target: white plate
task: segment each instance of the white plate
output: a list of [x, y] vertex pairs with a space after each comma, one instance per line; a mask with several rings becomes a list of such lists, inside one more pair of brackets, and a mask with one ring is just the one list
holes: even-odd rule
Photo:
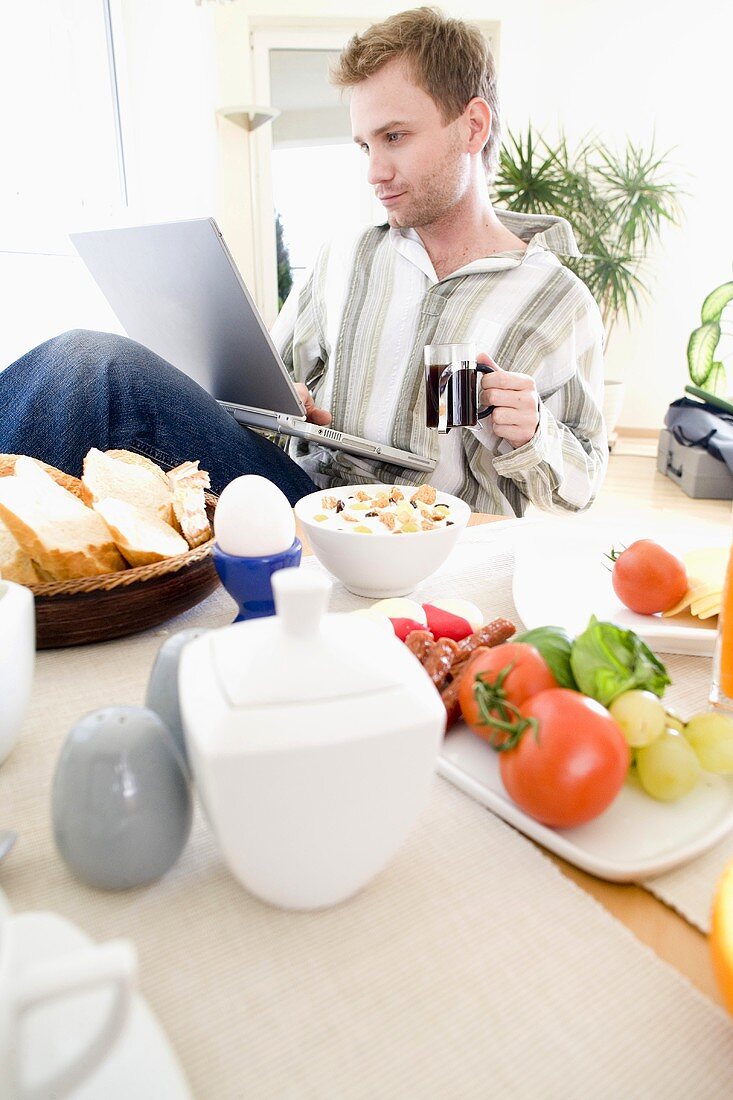
[[613, 546], [619, 549], [640, 538], [653, 538], [677, 555], [700, 546], [726, 545], [727, 529], [656, 525], [652, 530], [647, 523], [643, 529], [577, 524], [565, 522], [539, 525], [516, 534], [513, 597], [517, 611], [527, 629], [547, 625], [563, 626], [573, 637], [582, 632], [588, 624], [591, 615], [634, 631], [657, 652], [713, 656], [718, 617], [701, 621], [688, 613], [669, 619], [656, 615], [639, 615], [624, 607], [613, 590], [609, 563], [605, 557]]
[[[162, 1028], [141, 996], [134, 995], [130, 1017], [105, 1061], [71, 1095], [71, 1100], [192, 1100], [190, 1091], [175, 1054]], [[99, 1016], [110, 994], [105, 990], [66, 998], [57, 1004], [45, 1006], [29, 1014], [22, 1031], [21, 1060], [31, 1068], [26, 1071], [29, 1086], [39, 1083], [60, 1066], [66, 1064], [87, 1041], [89, 1033], [97, 1031]], [[51, 912], [30, 912], [15, 915], [14, 919], [19, 964], [57, 956], [89, 946], [91, 941], [87, 935], [67, 920]]]
[[492, 748], [461, 724], [447, 735], [437, 766], [439, 774], [523, 833], [578, 867], [604, 879], [621, 882], [638, 881], [671, 870], [708, 850], [733, 829], [733, 780], [704, 773], [696, 789], [677, 803], [661, 803], [649, 797], [629, 778], [614, 803], [594, 821], [573, 829], [555, 830], [538, 823], [518, 808], [506, 794], [499, 773], [499, 756]]

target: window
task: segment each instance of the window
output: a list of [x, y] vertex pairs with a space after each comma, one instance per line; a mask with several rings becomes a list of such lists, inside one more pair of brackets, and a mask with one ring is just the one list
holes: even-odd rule
[[126, 175], [119, 110], [119, 93], [113, 47], [119, 0], [36, 0], [31, 4], [5, 4], [0, 19], [0, 147], [3, 151], [3, 170], [0, 174], [0, 293], [5, 306], [0, 341], [0, 369], [30, 346], [76, 323], [119, 330], [119, 326], [93, 282], [79, 262], [67, 237], [70, 229], [109, 224], [123, 212], [126, 202]]
[[272, 177], [274, 206], [281, 219], [295, 284], [311, 268], [320, 247], [336, 226], [356, 228], [382, 219], [382, 210], [367, 182], [363, 157], [352, 141], [349, 112], [339, 93], [328, 81], [329, 66], [338, 56], [337, 51], [272, 49], [270, 54], [271, 104], [281, 112], [272, 125]]

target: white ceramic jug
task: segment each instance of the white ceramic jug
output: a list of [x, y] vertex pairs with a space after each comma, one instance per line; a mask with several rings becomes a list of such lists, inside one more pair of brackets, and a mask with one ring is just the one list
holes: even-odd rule
[[0, 764], [7, 758], [17, 741], [30, 696], [35, 656], [35, 619], [33, 595], [29, 589], [14, 583], [0, 580]]
[[445, 725], [445, 710], [439, 695], [420, 664], [402, 643], [362, 615], [324, 614], [332, 584], [316, 570], [285, 569], [271, 578], [278, 616], [245, 622], [207, 633], [184, 647], [179, 670], [181, 713], [193, 775], [210, 822], [230, 870], [254, 895], [283, 908], [312, 909], [335, 904], [362, 888], [395, 855], [429, 796], [436, 760]]
[[[127, 941], [114, 941], [81, 949], [64, 956], [35, 961], [22, 958], [14, 930], [22, 918], [9, 915], [0, 921], [0, 1096], [5, 1100], [60, 1100], [81, 1084], [105, 1058], [123, 1028], [129, 1013], [136, 970], [136, 955], [133, 945]], [[112, 993], [95, 1034], [60, 1068], [41, 1079], [40, 1069], [51, 1055], [56, 1040], [51, 1030], [52, 1018], [36, 1017], [35, 1037], [37, 1045], [32, 1049], [22, 1042], [24, 1020], [56, 1002], [87, 991], [104, 989]], [[32, 1066], [33, 1084], [29, 1079]]]

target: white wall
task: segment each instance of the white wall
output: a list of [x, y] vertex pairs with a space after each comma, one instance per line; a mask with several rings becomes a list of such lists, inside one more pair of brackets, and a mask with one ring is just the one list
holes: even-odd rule
[[[702, 0], [686, 5], [676, 0], [551, 0], [448, 0], [441, 5], [451, 16], [500, 21], [500, 82], [505, 126], [521, 128], [530, 120], [550, 135], [562, 125], [571, 139], [593, 130], [605, 139], [622, 143], [627, 135], [646, 144], [654, 134], [659, 152], [671, 148], [676, 177], [685, 188], [683, 227], [666, 231], [660, 247], [646, 268], [653, 296], [628, 332], [622, 324], [615, 330], [607, 354], [607, 376], [626, 380], [627, 395], [622, 416], [623, 426], [658, 428], [670, 401], [681, 395], [687, 376], [685, 353], [690, 331], [698, 324], [699, 308], [706, 292], [732, 275], [733, 235], [724, 216], [733, 175], [733, 143], [729, 140], [730, 60], [733, 38], [733, 6], [726, 0]], [[324, 0], [241, 0], [215, 9], [220, 58], [220, 80], [246, 86], [250, 77], [246, 43], [250, 16], [287, 17], [345, 16], [378, 19], [409, 5], [373, 3], [369, 0], [340, 0], [337, 10]]]
[[653, 296], [628, 331], [623, 325], [613, 333], [607, 356], [607, 376], [626, 380], [627, 395], [621, 419], [623, 426], [659, 427], [668, 403], [681, 395], [687, 378], [686, 347], [690, 331], [699, 324], [699, 309], [706, 292], [731, 277], [733, 233], [724, 212], [728, 206], [733, 167], [733, 144], [728, 140], [733, 6], [725, 0], [701, 0], [687, 5], [675, 0], [617, 0], [612, 5], [586, 0], [559, 0], [544, 4], [539, 0], [495, 0], [491, 14], [501, 19], [501, 78], [505, 117], [510, 126], [521, 126], [527, 118], [548, 129], [563, 125], [570, 136], [580, 136], [590, 130], [621, 144], [627, 135], [645, 143], [654, 135], [659, 152], [670, 149], [676, 177], [688, 193], [683, 199], [684, 221], [680, 229], [668, 229], [646, 272]]

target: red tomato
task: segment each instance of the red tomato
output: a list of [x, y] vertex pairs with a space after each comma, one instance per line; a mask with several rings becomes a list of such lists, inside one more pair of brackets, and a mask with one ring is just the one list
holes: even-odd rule
[[616, 557], [612, 554], [614, 565], [612, 573], [613, 588], [622, 603], [633, 611], [642, 614], [652, 614], [668, 610], [681, 600], [688, 588], [688, 579], [684, 564], [670, 552], [651, 540], [638, 540]]
[[558, 687], [556, 681], [538, 650], [527, 643], [507, 642], [491, 648], [482, 647], [471, 656], [461, 677], [458, 694], [461, 711], [466, 722], [474, 732], [497, 745], [506, 739], [499, 728], [486, 723], [480, 709], [476, 691], [477, 683], [493, 689], [484, 691], [479, 686], [479, 693], [483, 695], [486, 709], [498, 716], [502, 704], [507, 704], [507, 719], [512, 720], [511, 711], [530, 697], [546, 689]]
[[527, 700], [520, 708], [523, 717], [537, 719], [538, 729], [526, 729], [517, 746], [500, 754], [500, 773], [507, 793], [520, 808], [542, 823], [555, 828], [566, 828], [580, 825], [598, 816], [612, 803], [623, 785], [630, 761], [630, 750], [619, 727], [604, 707], [594, 700], [568, 689], [555, 689], [541, 692]]

